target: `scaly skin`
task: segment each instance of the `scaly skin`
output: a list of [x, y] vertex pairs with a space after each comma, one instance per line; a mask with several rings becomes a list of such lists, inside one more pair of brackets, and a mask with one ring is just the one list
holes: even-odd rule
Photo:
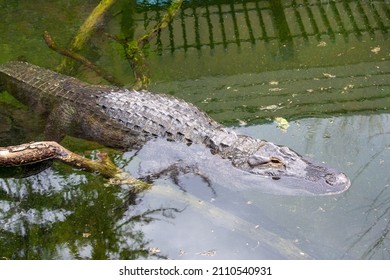
[[18, 99], [39, 114], [48, 114], [47, 135], [49, 139], [59, 141], [66, 134], [98, 142], [109, 147], [128, 149], [139, 147], [152, 138], [163, 137], [170, 141], [180, 141], [189, 145], [193, 143], [204, 144], [214, 154], [231, 161], [234, 166], [245, 171], [275, 180], [283, 178], [291, 178], [291, 187], [315, 195], [339, 193], [346, 190], [350, 186], [350, 182], [346, 175], [332, 168], [319, 164], [314, 163], [302, 157], [287, 147], [279, 146], [267, 141], [256, 139], [243, 135], [239, 135], [217, 123], [195, 106], [180, 99], [161, 94], [155, 94], [145, 91], [131, 91], [114, 87], [91, 85], [70, 77], [36, 66], [23, 62], [10, 62], [0, 66], [0, 84]]

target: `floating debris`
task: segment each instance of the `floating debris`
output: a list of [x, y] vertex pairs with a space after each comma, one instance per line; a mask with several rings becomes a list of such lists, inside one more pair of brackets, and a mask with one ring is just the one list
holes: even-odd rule
[[216, 254], [216, 250], [207, 250], [209, 251], [205, 251], [197, 253], [196, 254], [198, 255], [211, 257], [209, 256], [215, 256]]
[[186, 252], [184, 250], [180, 249], [179, 252], [179, 256], [182, 256], [186, 254]]
[[237, 119], [239, 123], [239, 126], [243, 127], [241, 126], [246, 126], [247, 124], [247, 122], [243, 120], [239, 119]]
[[283, 107], [279, 105], [270, 105], [266, 106], [263, 106], [258, 109], [263, 110], [270, 110], [274, 111], [280, 109], [284, 108]]
[[328, 44], [324, 41], [321, 41], [321, 43], [320, 41], [318, 45], [317, 43], [317, 47], [324, 47]]
[[282, 131], [286, 132], [289, 126], [289, 125], [288, 121], [284, 118], [280, 117], [276, 117], [274, 120], [275, 124], [276, 122], [277, 127], [281, 129]]
[[148, 249], [149, 253], [154, 254], [160, 253], [161, 252], [160, 248], [154, 247], [152, 247]]
[[371, 52], [373, 52], [374, 54], [378, 54], [380, 52], [381, 48], [378, 46], [373, 48], [372, 47]]
[[284, 89], [282, 88], [270, 88], [269, 91], [274, 92], [282, 91]]
[[354, 88], [354, 85], [353, 84], [349, 84], [345, 86], [341, 92], [342, 93], [346, 93], [350, 91], [350, 90]]
[[320, 87], [320, 89], [319, 87], [320, 91], [326, 91], [330, 92], [332, 89], [332, 87]]
[[334, 78], [337, 76], [329, 73], [323, 73], [324, 76], [328, 78]]
[[211, 98], [209, 97], [207, 98], [202, 101], [201, 102], [201, 103], [208, 104], [211, 100]]

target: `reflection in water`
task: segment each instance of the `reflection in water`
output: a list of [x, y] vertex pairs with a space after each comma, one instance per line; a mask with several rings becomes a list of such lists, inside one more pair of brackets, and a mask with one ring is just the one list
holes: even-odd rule
[[[359, 198], [354, 206], [353, 211], [357, 213], [362, 220], [357, 231], [349, 233], [347, 249], [343, 255], [346, 258], [353, 256], [365, 259], [389, 259], [390, 257], [388, 250], [389, 244], [389, 235], [390, 223], [388, 218], [390, 209], [389, 205], [390, 191], [389, 193], [390, 179], [388, 171], [390, 168], [389, 156], [390, 146], [390, 115], [384, 113], [383, 115], [355, 116], [352, 118], [341, 118], [331, 124], [332, 127], [315, 127], [312, 136], [318, 135], [318, 131], [323, 131], [322, 135], [331, 135], [335, 132], [333, 126], [338, 127], [337, 132], [345, 137], [340, 136], [341, 147], [327, 151], [339, 154], [346, 150], [348, 155], [348, 163], [353, 171], [353, 180], [352, 184], [356, 190], [350, 195], [358, 195]], [[354, 137], [359, 132], [365, 135], [360, 137]]]
[[[386, 54], [389, 23], [388, 19], [389, 5], [388, 1], [284, 1], [266, 0], [262, 1], [250, 0], [241, 1], [212, 0], [208, 1], [186, 1], [181, 12], [169, 26], [168, 30], [159, 36], [156, 43], [152, 44], [152, 50], [157, 56], [151, 59], [154, 73], [160, 79], [167, 79], [191, 78], [204, 76], [229, 75], [245, 73], [255, 73], [273, 70], [352, 64], [375, 59], [370, 52], [374, 41]], [[139, 6], [134, 16], [137, 23], [135, 34], [142, 34], [153, 26], [161, 17], [163, 7]]]
[[52, 170], [47, 170], [39, 174], [26, 179], [14, 179], [0, 180], [0, 249], [0, 257], [4, 259], [128, 259], [151, 258], [165, 258], [163, 254], [149, 250], [148, 242], [140, 229], [144, 225], [152, 222], [156, 219], [173, 219], [175, 214], [181, 212], [177, 209], [171, 208], [159, 208], [134, 211], [139, 199], [126, 189], [119, 189], [105, 188], [102, 182], [91, 176], [71, 174], [63, 176]]
[[[342, 40], [347, 41], [354, 36], [360, 39], [367, 33], [374, 37], [376, 32], [384, 35], [388, 34], [388, 20], [386, 14], [389, 4], [385, 1], [298, 1], [266, 0], [261, 1], [251, 0], [240, 1], [220, 0], [211, 0], [203, 1], [189, 0], [184, 3], [182, 11], [177, 22], [171, 23], [167, 34], [162, 34], [159, 38], [158, 45], [159, 51], [168, 50], [173, 53], [182, 50], [187, 51], [192, 48], [200, 50], [209, 48], [213, 49], [221, 45], [225, 49], [234, 46], [240, 47], [248, 42], [255, 45], [263, 41], [267, 43], [276, 41], [280, 48], [286, 45], [290, 45], [297, 41], [302, 40], [307, 42], [329, 38], [333, 41], [337, 40], [338, 36], [342, 36]], [[136, 18], [144, 23], [137, 28], [146, 29], [159, 20], [163, 14], [161, 10], [165, 9], [165, 4], [169, 1], [138, 1], [137, 13]]]
[[343, 256], [347, 256], [357, 248], [361, 247], [362, 243], [366, 249], [359, 253], [361, 254], [360, 258], [365, 259], [389, 259], [390, 255], [388, 251], [390, 233], [390, 222], [389, 218], [390, 208], [390, 199], [389, 184], [387, 184], [385, 188], [381, 191], [378, 194], [373, 200], [371, 205], [367, 205], [363, 207], [365, 215], [366, 224], [362, 227], [362, 231], [352, 237], [352, 241], [348, 249]]

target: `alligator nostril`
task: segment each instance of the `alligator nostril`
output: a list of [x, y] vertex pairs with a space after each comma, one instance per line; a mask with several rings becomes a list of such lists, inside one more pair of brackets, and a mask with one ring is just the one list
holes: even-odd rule
[[328, 184], [333, 186], [337, 180], [336, 179], [334, 175], [332, 174], [328, 174], [326, 175], [325, 176], [325, 180]]
[[324, 176], [325, 180], [329, 185], [334, 186], [342, 186], [349, 187], [350, 185], [350, 181], [347, 176], [343, 173], [340, 173], [336, 174], [328, 174]]

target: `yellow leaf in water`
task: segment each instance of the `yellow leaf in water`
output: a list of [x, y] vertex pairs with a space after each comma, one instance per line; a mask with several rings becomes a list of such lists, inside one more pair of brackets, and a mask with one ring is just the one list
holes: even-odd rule
[[381, 48], [378, 46], [379, 47], [375, 47], [371, 49], [371, 52], [375, 53], [373, 54], [378, 54], [380, 52]]
[[284, 118], [280, 117], [276, 117], [274, 120], [275, 124], [276, 122], [277, 127], [281, 129], [283, 131], [287, 131], [287, 130], [289, 126], [289, 125], [288, 121]]

